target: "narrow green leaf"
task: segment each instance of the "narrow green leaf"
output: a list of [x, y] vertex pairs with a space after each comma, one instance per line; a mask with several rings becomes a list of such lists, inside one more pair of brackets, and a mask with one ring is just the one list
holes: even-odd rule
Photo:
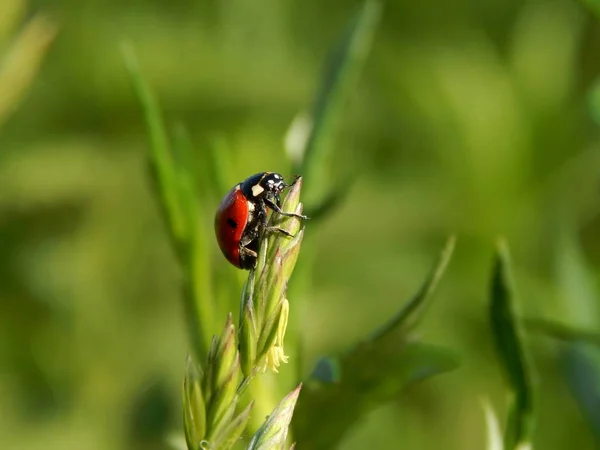
[[213, 336], [209, 349], [207, 358], [204, 370], [204, 374], [202, 382], [202, 387], [206, 401], [210, 402], [211, 398], [214, 394], [214, 387], [212, 382], [214, 378], [214, 373], [217, 369], [217, 360], [218, 338], [217, 336]]
[[281, 253], [281, 249], [277, 248], [272, 258], [268, 258], [268, 268], [263, 273], [259, 282], [260, 286], [257, 298], [259, 304], [257, 305], [259, 314], [262, 318], [262, 327], [264, 331], [265, 324], [280, 301], [286, 287], [287, 281], [283, 276], [282, 266], [283, 260]]
[[502, 435], [499, 424], [497, 416], [494, 411], [488, 399], [484, 399], [481, 403], [484, 411], [486, 423], [487, 431], [487, 437], [488, 437], [486, 450], [503, 450], [504, 445], [502, 439]]
[[311, 209], [307, 211], [306, 215], [310, 218], [312, 222], [322, 220], [334, 212], [338, 207], [342, 205], [345, 200], [351, 192], [352, 184], [354, 179], [347, 179], [343, 182], [336, 188], [331, 188], [330, 190], [318, 204], [313, 205]]
[[[182, 123], [174, 127], [173, 156], [170, 160], [172, 165], [168, 170], [172, 173], [172, 180], [175, 185], [167, 189], [173, 189], [186, 231], [186, 239], [180, 243], [183, 247], [182, 264], [187, 267], [193, 262], [189, 260], [195, 259], [196, 264], [204, 268], [204, 273], [196, 274], [202, 277], [202, 284], [209, 286], [206, 279], [209, 274], [208, 267], [209, 256], [206, 223], [198, 219], [206, 213], [200, 210], [201, 204], [197, 196], [198, 188], [195, 175], [192, 170], [194, 166], [193, 157], [193, 147], [189, 133]], [[209, 293], [204, 293], [205, 300], [210, 297]]]
[[248, 446], [246, 450], [261, 450], [284, 449], [285, 446], [290, 424], [302, 385], [299, 385], [296, 389], [289, 394], [282, 400], [268, 417], [264, 423], [255, 434]]
[[581, 342], [575, 342], [566, 349], [561, 356], [561, 361], [562, 371], [572, 394], [596, 436], [600, 436], [600, 349], [594, 346]]
[[[588, 101], [591, 114], [592, 118], [595, 120], [596, 124], [600, 124], [600, 78], [597, 77], [592, 85], [588, 95]], [[598, 20], [600, 20], [600, 0], [582, 0], [582, 3], [586, 5], [595, 15]]]
[[127, 42], [122, 48], [124, 58], [134, 89], [142, 107], [150, 138], [151, 162], [151, 170], [154, 172], [157, 192], [162, 200], [164, 207], [167, 223], [179, 248], [186, 239], [189, 232], [178, 196], [176, 177], [177, 173], [170, 149], [169, 140], [158, 102], [155, 97], [150, 87], [142, 76], [136, 54], [132, 45]]
[[227, 407], [220, 416], [218, 421], [215, 423], [211, 423], [207, 435], [206, 440], [212, 441], [218, 436], [222, 435], [223, 431], [230, 425], [235, 415], [239, 399], [239, 395], [236, 395], [233, 400]]
[[522, 321], [525, 329], [529, 332], [539, 333], [562, 341], [571, 342], [580, 341], [592, 344], [596, 346], [600, 346], [600, 333], [593, 331], [579, 328], [554, 321], [538, 318], [526, 318]]
[[208, 412], [208, 423], [213, 424], [221, 422], [229, 406], [232, 405], [235, 400], [240, 377], [239, 359], [236, 360], [229, 369], [228, 378], [224, 379], [223, 382], [215, 392], [211, 399], [211, 403]]
[[598, 0], [581, 0], [583, 4], [587, 6], [596, 16], [599, 20], [600, 18], [600, 1]]
[[238, 357], [238, 353], [235, 338], [235, 328], [232, 321], [232, 316], [230, 312], [227, 318], [227, 320], [222, 333], [217, 351], [218, 359], [217, 369], [213, 373], [213, 386], [217, 387], [222, 385], [229, 377], [232, 369]]
[[[264, 295], [264, 281], [263, 277], [267, 276], [268, 271], [267, 262], [271, 263], [273, 258], [270, 254], [268, 259], [267, 256], [267, 252], [271, 250], [269, 246], [269, 239], [262, 239], [260, 245], [258, 255], [256, 268], [251, 272], [250, 276], [253, 276], [256, 281], [261, 289], [256, 294], [255, 298], [262, 298]], [[257, 307], [260, 305], [254, 305]]]
[[[297, 260], [299, 256], [300, 250], [304, 235], [304, 228], [295, 233], [295, 236], [291, 239], [289, 241], [286, 246], [282, 246], [283, 251], [282, 258], [283, 261], [282, 266], [282, 273], [284, 279], [289, 280], [296, 265]], [[287, 293], [287, 285], [285, 291]]]
[[504, 242], [500, 242], [497, 247], [491, 289], [490, 320], [496, 348], [514, 397], [509, 413], [504, 441], [505, 450], [513, 450], [530, 441], [532, 429], [533, 412], [532, 383], [531, 373], [522, 339], [521, 325], [514, 311], [515, 307], [515, 294], [511, 276], [508, 250]]
[[419, 290], [413, 298], [381, 329], [377, 331], [373, 338], [374, 340], [379, 339], [390, 333], [405, 333], [415, 326], [424, 315], [426, 311], [433, 293], [437, 287], [448, 265], [454, 251], [456, 240], [455, 236], [450, 236], [447, 241], [436, 263]]
[[395, 398], [408, 386], [438, 374], [453, 370], [458, 366], [458, 360], [452, 352], [435, 346], [413, 342], [403, 341], [394, 336], [379, 342], [364, 343], [347, 354], [336, 358], [330, 358], [329, 364], [333, 365], [340, 372], [332, 379], [324, 382], [322, 378], [311, 377], [305, 384], [303, 394], [298, 403], [294, 423], [294, 437], [306, 448], [324, 449], [335, 448], [346, 434], [359, 419], [378, 406]]
[[3, 0], [0, 4], [0, 49], [4, 50], [5, 48], [6, 41], [10, 40], [14, 32], [18, 27], [20, 25], [21, 21], [27, 12], [28, 6], [26, 0]]
[[179, 195], [181, 200], [182, 210], [189, 228], [189, 242], [186, 248], [186, 259], [183, 263], [187, 270], [187, 281], [191, 286], [192, 298], [187, 301], [194, 301], [191, 309], [197, 318], [194, 322], [195, 332], [205, 342], [211, 338], [213, 329], [209, 326], [215, 323], [215, 316], [214, 297], [212, 289], [212, 274], [210, 268], [210, 242], [209, 238], [212, 234], [212, 228], [208, 231], [207, 220], [199, 220], [207, 216], [206, 212], [201, 208], [203, 204], [198, 197], [198, 192], [202, 192], [206, 189], [205, 182], [200, 188], [195, 180], [204, 178], [193, 175], [191, 167], [194, 167], [193, 146], [188, 130], [184, 125], [179, 124], [175, 127], [174, 136], [174, 149]]
[[251, 303], [247, 303], [244, 308], [240, 327], [240, 336], [239, 340], [240, 344], [240, 354], [242, 371], [245, 376], [248, 377], [252, 374], [254, 366], [256, 362], [258, 341], [256, 321], [254, 317], [253, 307]]
[[206, 343], [211, 339], [214, 310], [210, 282], [207, 234], [203, 222], [197, 219], [202, 215], [199, 209], [200, 203], [197, 198], [194, 177], [190, 170], [193, 165], [191, 143], [187, 132], [181, 124], [175, 129], [174, 157], [171, 151], [169, 140], [158, 103], [150, 87], [143, 77], [132, 45], [126, 43], [123, 47], [123, 54], [135, 92], [141, 104], [150, 140], [150, 152], [149, 165], [153, 183], [174, 249], [184, 270], [183, 298], [188, 329], [196, 358], [201, 361], [206, 357]]
[[265, 324], [257, 345], [257, 361], [260, 361], [265, 356], [267, 352], [272, 346], [276, 338], [279, 326], [284, 298], [277, 305], [275, 309], [268, 318]]
[[595, 80], [590, 89], [587, 98], [591, 117], [594, 120], [596, 124], [600, 124], [600, 81]]
[[231, 177], [229, 172], [233, 164], [231, 160], [231, 152], [229, 148], [225, 137], [219, 135], [213, 137], [208, 144], [208, 150], [205, 155], [207, 171], [205, 172], [207, 183], [203, 184], [205, 189], [211, 189], [215, 196], [215, 200], [219, 201], [224, 194], [231, 188], [230, 183]]
[[556, 254], [555, 258], [556, 278], [564, 303], [560, 312], [560, 317], [577, 326], [589, 329], [599, 329], [600, 305], [598, 301], [599, 295], [596, 275], [589, 267], [577, 236], [577, 231], [573, 225], [566, 223], [560, 223], [558, 238], [556, 242]]
[[560, 363], [568, 386], [580, 409], [597, 436], [600, 436], [600, 365], [600, 354], [598, 334], [587, 330], [599, 330], [598, 316], [600, 312], [598, 300], [600, 296], [596, 275], [589, 265], [577, 236], [577, 232], [571, 223], [563, 223], [555, 257], [558, 282], [564, 302], [561, 318], [571, 324], [568, 330], [563, 327], [553, 327], [550, 331], [546, 326], [544, 332], [553, 331], [555, 337], [567, 338], [567, 345], [561, 348]]
[[304, 195], [310, 205], [320, 202], [330, 188], [326, 182], [329, 177], [327, 172], [328, 164], [332, 151], [331, 141], [334, 127], [356, 84], [361, 70], [366, 60], [379, 21], [381, 6], [379, 2], [372, 0], [368, 0], [354, 17], [338, 43], [331, 53], [315, 102], [310, 121], [312, 126], [305, 145], [300, 151], [301, 155], [290, 155], [295, 163], [294, 171], [301, 174], [311, 181], [305, 190]]
[[189, 449], [197, 448], [200, 442], [204, 437], [206, 433], [206, 405], [202, 391], [200, 380], [201, 379], [197, 365], [190, 356], [188, 357], [183, 386], [183, 401], [184, 429], [186, 441]]
[[229, 422], [229, 425], [224, 428], [216, 435], [211, 444], [211, 450], [227, 450], [232, 448], [240, 439], [248, 423], [250, 417], [250, 413], [254, 404], [252, 401], [239, 415]]
[[[37, 74], [46, 54], [58, 31], [57, 25], [45, 16], [40, 14], [35, 16], [29, 21], [3, 56], [0, 66], [0, 127], [15, 109], [32, 84], [34, 79]], [[10, 10], [4, 12], [10, 15]], [[8, 16], [2, 19], [9, 20]]]
[[298, 404], [294, 425], [296, 439], [309, 448], [334, 448], [344, 435], [359, 418], [375, 407], [396, 397], [407, 385], [456, 368], [459, 362], [454, 354], [444, 349], [411, 341], [410, 331], [416, 322], [424, 313], [425, 307], [446, 268], [454, 247], [454, 238], [450, 238], [434, 268], [418, 292], [389, 323], [369, 339], [339, 357], [329, 357], [317, 365], [316, 372], [306, 384], [303, 395]]

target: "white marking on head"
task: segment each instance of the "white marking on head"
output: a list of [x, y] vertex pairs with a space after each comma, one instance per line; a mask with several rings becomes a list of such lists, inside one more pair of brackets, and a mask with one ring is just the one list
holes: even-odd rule
[[251, 201], [247, 201], [248, 210], [251, 212], [255, 210], [255, 203]]
[[252, 186], [251, 190], [254, 197], [256, 197], [261, 194], [264, 190], [264, 188], [259, 184], [255, 184], [257, 185]]

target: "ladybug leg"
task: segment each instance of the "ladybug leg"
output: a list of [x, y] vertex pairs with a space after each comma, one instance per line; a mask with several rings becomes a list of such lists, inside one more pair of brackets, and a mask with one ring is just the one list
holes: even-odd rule
[[[278, 227], [274, 226], [268, 226], [268, 217], [266, 213], [264, 206], [271, 207], [272, 204], [281, 212], [281, 208], [267, 199], [264, 199], [263, 209], [262, 207], [260, 211], [262, 211], [257, 215], [260, 225], [260, 229], [267, 233], [271, 232], [275, 232], [283, 234], [288, 237], [292, 238], [294, 235]], [[276, 196], [276, 201], [278, 201], [280, 197]], [[257, 229], [257, 238], [258, 236], [258, 227]]]
[[282, 234], [288, 237], [292, 238], [295, 236], [287, 231], [275, 226], [271, 226], [269, 227], [265, 227], [265, 231], [268, 232], [277, 232]]
[[241, 268], [248, 270], [253, 269], [256, 265], [256, 263], [258, 256], [257, 252], [249, 248], [244, 246], [240, 246], [240, 262]]
[[256, 251], [255, 253], [255, 251], [243, 246], [241, 247], [240, 248], [240, 253], [247, 257], [251, 257], [255, 258], [258, 256]]
[[264, 201], [265, 205], [279, 214], [288, 217], [293, 217], [304, 220], [310, 219], [306, 216], [294, 213], [292, 213], [284, 212], [281, 208], [277, 203], [277, 199], [275, 204], [274, 202], [273, 202], [269, 199], [265, 198]]
[[240, 242], [240, 250], [243, 249], [247, 249], [248, 246], [253, 243], [258, 236], [258, 232], [254, 231], [246, 234], [241, 237]]

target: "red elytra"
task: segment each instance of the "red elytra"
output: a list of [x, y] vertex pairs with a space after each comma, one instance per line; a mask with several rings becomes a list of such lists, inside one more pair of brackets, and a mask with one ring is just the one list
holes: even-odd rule
[[242, 268], [240, 260], [240, 251], [239, 244], [248, 220], [249, 211], [247, 199], [241, 191], [240, 186], [237, 185], [224, 197], [218, 208], [214, 222], [215, 231], [218, 243], [223, 254], [230, 263], [239, 268]]

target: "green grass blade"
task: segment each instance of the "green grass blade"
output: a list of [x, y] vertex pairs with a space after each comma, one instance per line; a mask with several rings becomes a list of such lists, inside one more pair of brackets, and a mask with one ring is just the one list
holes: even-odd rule
[[323, 361], [316, 368], [321, 370], [326, 366], [326, 378], [314, 376], [305, 383], [303, 393], [298, 403], [294, 421], [294, 437], [303, 447], [322, 449], [336, 448], [347, 432], [365, 415], [377, 407], [396, 398], [404, 389], [412, 384], [454, 369], [458, 366], [458, 360], [453, 353], [445, 349], [425, 344], [396, 339], [385, 339], [380, 342], [372, 342], [364, 343], [345, 355]]
[[600, 403], [600, 350], [596, 347], [582, 342], [578, 342], [571, 345], [565, 350], [561, 356], [561, 361], [562, 371], [565, 377], [570, 390], [581, 411], [596, 435], [600, 437], [600, 411], [598, 407]]
[[207, 214], [201, 209], [202, 204], [197, 197], [198, 188], [195, 177], [188, 168], [194, 167], [193, 160], [193, 147], [189, 133], [183, 125], [179, 124], [174, 131], [174, 154], [176, 158], [176, 164], [178, 187], [178, 195], [180, 199], [182, 213], [189, 229], [189, 241], [186, 246], [186, 259], [184, 263], [187, 270], [187, 282], [191, 285], [190, 294], [185, 301], [192, 304], [186, 307], [194, 313], [194, 334], [205, 342], [209, 342], [215, 330], [210, 327], [216, 322], [211, 281], [210, 258], [210, 243], [207, 237], [212, 235], [212, 230], [208, 230], [206, 220], [199, 220]]
[[355, 177], [348, 177], [336, 187], [331, 188], [317, 204], [313, 205], [310, 209], [306, 211], [306, 215], [311, 218], [311, 223], [322, 220], [336, 211], [338, 207], [342, 205], [346, 199], [352, 192], [351, 186]]
[[569, 344], [561, 348], [560, 363], [565, 380], [580, 410], [597, 436], [600, 436], [600, 369], [600, 355], [598, 329], [599, 305], [598, 300], [600, 296], [598, 289], [596, 273], [587, 260], [584, 250], [577, 236], [577, 229], [570, 224], [564, 222], [558, 242], [555, 260], [558, 282], [565, 303], [561, 318], [565, 318], [571, 324], [568, 328], [555, 326], [549, 330], [547, 325], [543, 331], [554, 331], [553, 336], [565, 338]]
[[600, 20], [600, 1], [598, 0], [581, 0], [584, 5], [586, 5]]
[[17, 106], [32, 84], [44, 58], [58, 31], [58, 26], [43, 15], [37, 15], [29, 21], [10, 47], [0, 62], [0, 127]]
[[195, 179], [189, 168], [193, 166], [192, 148], [188, 133], [183, 126], [176, 127], [173, 154], [158, 102], [149, 85], [142, 76], [134, 49], [131, 45], [124, 45], [122, 50], [135, 92], [141, 104], [150, 140], [150, 154], [149, 163], [154, 189], [161, 207], [175, 251], [184, 270], [183, 294], [185, 313], [192, 345], [197, 360], [204, 360], [207, 350], [205, 344], [211, 340], [214, 311], [210, 282], [211, 276], [208, 257], [209, 256], [206, 225], [199, 219], [202, 214], [196, 192]]
[[482, 399], [482, 407], [484, 412], [487, 431], [487, 443], [486, 450], [503, 450], [503, 439], [499, 423], [497, 416], [488, 399]]
[[513, 450], [530, 442], [533, 420], [532, 378], [525, 349], [522, 342], [521, 325], [514, 311], [515, 294], [511, 276], [508, 250], [504, 242], [500, 242], [497, 247], [492, 279], [491, 292], [490, 315], [491, 327], [498, 355], [508, 380], [514, 398], [510, 407], [504, 441], [504, 450]]
[[590, 89], [588, 96], [588, 102], [589, 106], [590, 114], [592, 118], [596, 123], [596, 124], [600, 123], [600, 80], [595, 80]]
[[522, 322], [526, 331], [545, 335], [561, 341], [570, 342], [586, 342], [594, 345], [600, 347], [600, 333], [568, 325], [555, 321], [537, 318], [525, 318]]
[[0, 4], [0, 51], [4, 51], [6, 43], [10, 40], [14, 32], [20, 24], [27, 11], [27, 5], [26, 0], [3, 0]]
[[431, 298], [449, 263], [454, 251], [456, 240], [455, 236], [450, 236], [447, 241], [436, 263], [427, 278], [413, 298], [394, 316], [391, 321], [375, 334], [374, 340], [384, 338], [387, 334], [400, 332], [404, 334], [417, 324], [419, 320], [423, 317], [429, 305]]
[[122, 50], [127, 69], [137, 96], [141, 104], [150, 140], [150, 166], [155, 182], [155, 187], [164, 208], [164, 213], [170, 232], [176, 243], [178, 253], [186, 242], [188, 235], [187, 225], [179, 201], [177, 183], [177, 174], [170, 148], [169, 139], [158, 103], [150, 87], [142, 75], [134, 48], [131, 44], [123, 44]]
[[269, 415], [262, 426], [256, 432], [246, 450], [264, 450], [279, 449], [284, 450], [289, 429], [290, 424], [302, 385], [300, 385], [285, 397]]
[[458, 361], [454, 354], [448, 350], [412, 341], [410, 331], [424, 312], [430, 298], [447, 266], [453, 251], [455, 241], [452, 236], [448, 241], [438, 261], [417, 294], [401, 310], [392, 321], [366, 341], [340, 356], [321, 360], [307, 383], [298, 405], [295, 422], [295, 438], [309, 448], [334, 448], [357, 420], [373, 408], [396, 397], [408, 384], [457, 368]]
[[183, 386], [183, 421], [185, 438], [189, 449], [196, 448], [206, 432], [206, 400], [201, 388], [201, 376], [199, 370], [199, 366], [188, 356]]
[[231, 159], [231, 150], [228, 145], [226, 137], [222, 135], [213, 135], [207, 147], [206, 158], [205, 164], [208, 169], [206, 174], [207, 184], [209, 184], [206, 189], [211, 192], [215, 199], [219, 201], [232, 186], [230, 184], [233, 177], [230, 173], [233, 163]]
[[243, 433], [246, 428], [250, 418], [250, 414], [254, 404], [252, 402], [240, 413], [228, 423], [226, 427], [218, 432], [210, 446], [216, 450], [228, 450], [235, 447], [235, 444], [240, 440]]
[[332, 136], [335, 122], [339, 117], [357, 81], [361, 70], [366, 60], [379, 20], [381, 9], [380, 3], [373, 0], [368, 0], [352, 20], [337, 46], [331, 53], [321, 85], [317, 95], [311, 117], [312, 126], [303, 150], [303, 157], [298, 159], [294, 168], [295, 172], [303, 175], [308, 182], [304, 194], [307, 203], [314, 205], [320, 202], [327, 191], [331, 188], [326, 181], [328, 177], [327, 169], [332, 150], [330, 143]]

